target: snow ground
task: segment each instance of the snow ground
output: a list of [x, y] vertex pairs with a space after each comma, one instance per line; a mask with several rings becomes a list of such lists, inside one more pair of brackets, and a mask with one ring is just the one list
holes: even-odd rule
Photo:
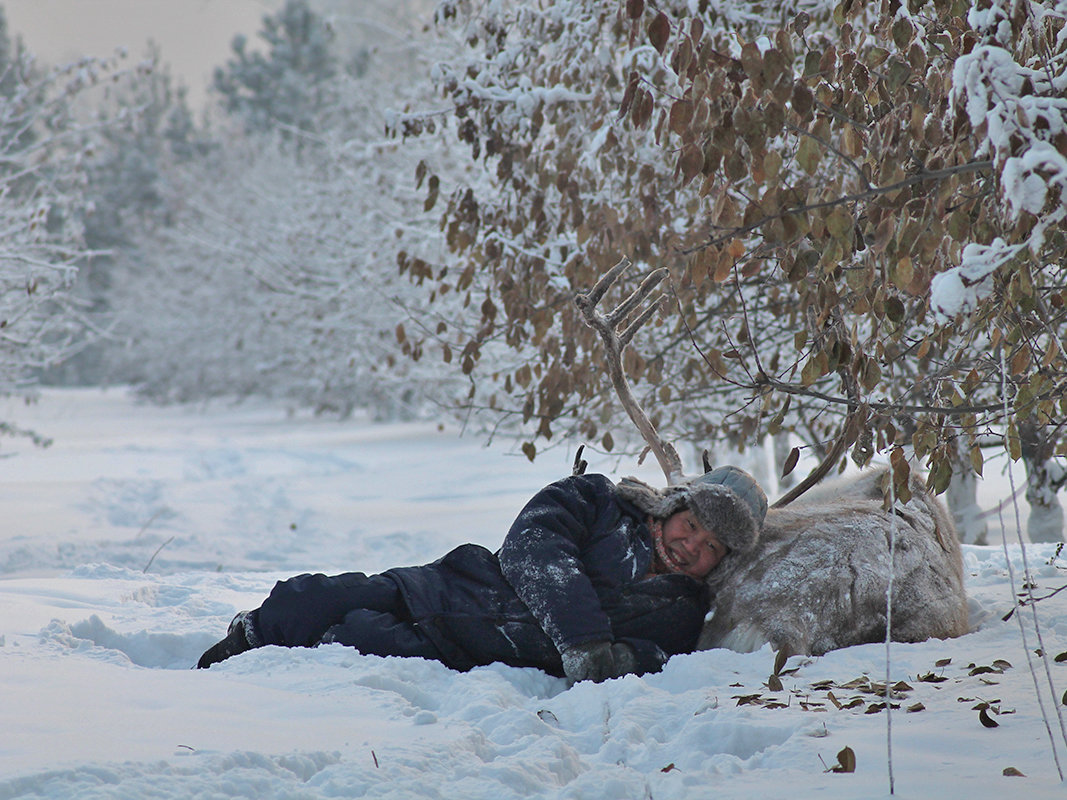
[[[506, 800], [513, 798], [868, 798], [889, 796], [888, 742], [896, 798], [1063, 797], [1051, 742], [1067, 757], [1058, 709], [1067, 683], [1067, 662], [1046, 661], [1035, 658], [1039, 696], [1026, 657], [1037, 648], [1030, 608], [1006, 621], [1014, 590], [1021, 589], [1023, 567], [1020, 546], [964, 547], [976, 631], [957, 640], [893, 646], [889, 657], [899, 705], [888, 718], [869, 686], [886, 680], [886, 648], [874, 644], [788, 662], [779, 692], [767, 688], [775, 654], [711, 651], [674, 658], [661, 674], [573, 687], [539, 672], [496, 665], [459, 674], [431, 661], [365, 656], [337, 645], [312, 650], [263, 648], [201, 672], [189, 668], [239, 609], [257, 606], [276, 580], [302, 571], [376, 570], [430, 560], [465, 540], [497, 547], [512, 518], [533, 490], [568, 471], [570, 455], [561, 450], [531, 464], [503, 448], [424, 424], [378, 425], [290, 416], [272, 406], [163, 409], [135, 404], [119, 391], [48, 391], [35, 407], [0, 402], [0, 417], [56, 439], [48, 450], [5, 438], [0, 445], [0, 622], [0, 798], [448, 798]], [[1067, 584], [1067, 560], [1051, 544], [1026, 548], [1037, 597]], [[1052, 657], [1067, 650], [1067, 591], [1036, 604], [1044, 645]], [[828, 772], [846, 746], [856, 754], [854, 773]], [[591, 468], [619, 475], [634, 472], [632, 464], [595, 460]], [[1006, 495], [1002, 480], [982, 485], [987, 508]], [[1053, 736], [1046, 732], [1038, 697], [1048, 713]]]

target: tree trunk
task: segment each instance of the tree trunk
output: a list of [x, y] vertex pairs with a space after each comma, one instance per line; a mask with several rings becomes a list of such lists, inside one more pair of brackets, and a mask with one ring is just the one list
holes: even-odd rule
[[945, 501], [949, 508], [961, 542], [968, 544], [984, 545], [988, 543], [988, 524], [977, 501], [977, 477], [974, 473], [969, 462], [957, 453], [956, 464], [945, 497]]
[[1053, 446], [1042, 437], [1037, 427], [1023, 426], [1020, 431], [1022, 457], [1027, 473], [1027, 487], [1025, 496], [1030, 506], [1030, 513], [1027, 524], [1027, 533], [1031, 542], [1064, 542], [1064, 513], [1057, 494], [1067, 481], [1067, 467], [1052, 458]]
[[1026, 498], [1030, 506], [1030, 512], [1027, 523], [1027, 533], [1031, 542], [1064, 542], [1064, 513], [1057, 494], [1063, 483], [1064, 468], [1050, 459], [1036, 462], [1026, 461], [1027, 475], [1027, 483]]

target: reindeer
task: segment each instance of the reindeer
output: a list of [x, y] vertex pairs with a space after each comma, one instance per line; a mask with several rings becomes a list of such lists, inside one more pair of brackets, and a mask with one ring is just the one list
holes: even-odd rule
[[[820, 655], [833, 649], [885, 640], [888, 617], [891, 639], [904, 642], [960, 636], [969, 630], [960, 542], [948, 511], [913, 472], [909, 481], [910, 499], [887, 505], [883, 488], [889, 476], [885, 469], [868, 469], [853, 479], [807, 493], [802, 501], [792, 502], [824, 477], [835, 458], [829, 458], [790, 493], [771, 506], [754, 550], [730, 567], [707, 578], [714, 595], [713, 607], [698, 643], [700, 650], [721, 647], [748, 653], [768, 644], [784, 655]], [[575, 298], [586, 323], [599, 334], [605, 346], [610, 377], [620, 401], [660, 465], [669, 485], [683, 480], [681, 460], [674, 447], [662, 439], [632, 393], [622, 365], [622, 353], [638, 329], [658, 310], [662, 296], [633, 316], [667, 274], [666, 268], [653, 271], [631, 295], [605, 316], [595, 308], [609, 288], [631, 264], [625, 257], [587, 293]], [[704, 471], [711, 468], [705, 453]]]

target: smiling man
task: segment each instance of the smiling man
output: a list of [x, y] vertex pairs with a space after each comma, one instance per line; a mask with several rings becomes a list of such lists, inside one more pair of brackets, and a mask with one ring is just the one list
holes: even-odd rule
[[706, 577], [755, 545], [768, 505], [763, 492], [749, 474], [735, 467], [721, 467], [687, 483], [657, 489], [630, 477], [616, 484], [604, 475], [576, 475], [553, 483], [538, 492], [522, 509], [496, 554], [476, 544], [462, 545], [431, 564], [391, 569], [381, 574], [301, 575], [278, 583], [260, 608], [237, 615], [226, 638], [203, 654], [198, 666], [206, 667], [259, 645], [310, 646], [339, 642], [367, 654], [431, 658], [461, 671], [493, 662], [540, 669], [576, 682], [658, 671], [672, 655], [693, 651], [711, 603]]
[[656, 556], [652, 571], [662, 573], [677, 572], [698, 579], [706, 577], [729, 552], [713, 531], [704, 527], [691, 510], [684, 510], [676, 513], [666, 521], [650, 520]]

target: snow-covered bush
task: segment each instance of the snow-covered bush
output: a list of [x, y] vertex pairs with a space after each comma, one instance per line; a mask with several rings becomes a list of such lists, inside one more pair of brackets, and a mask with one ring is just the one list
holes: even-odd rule
[[[566, 0], [543, 8], [515, 1], [481, 5], [451, 0], [439, 6], [439, 22], [461, 32], [469, 47], [436, 70], [439, 87], [450, 100], [477, 176], [445, 198], [441, 221], [452, 256], [434, 290], [469, 292], [472, 312], [451, 343], [478, 392], [473, 404], [528, 423], [529, 445], [565, 432], [612, 449], [618, 420], [597, 340], [579, 323], [571, 300], [621, 257], [671, 270], [670, 309], [630, 356], [627, 369], [667, 437], [741, 448], [784, 430], [818, 454], [865, 464], [878, 452], [906, 450], [928, 463], [931, 485], [941, 492], [959, 463], [983, 470], [983, 445], [994, 439], [1019, 459], [1019, 421], [1033, 419], [1060, 457], [1067, 455], [1063, 426], [1067, 374], [1063, 162], [1067, 149], [1064, 95], [1067, 43], [1062, 2], [989, 3], [982, 10], [941, 2], [871, 4], [808, 2], [780, 10], [759, 4]], [[897, 490], [907, 493], [908, 460], [897, 454]]]

